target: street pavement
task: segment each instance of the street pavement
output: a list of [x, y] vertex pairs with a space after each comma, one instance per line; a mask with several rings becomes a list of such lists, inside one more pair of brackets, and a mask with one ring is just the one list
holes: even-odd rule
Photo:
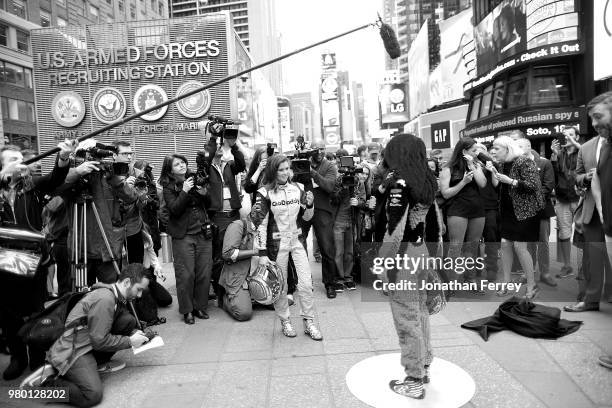
[[[249, 322], [235, 322], [211, 300], [209, 307], [210, 320], [197, 320], [195, 325], [185, 325], [177, 309], [176, 297], [171, 307], [159, 311], [169, 322], [153, 328], [164, 338], [165, 346], [134, 355], [130, 349], [117, 353], [114, 358], [124, 360], [128, 366], [121, 371], [103, 376], [105, 391], [101, 408], [157, 408], [161, 407], [204, 408], [267, 407], [276, 408], [347, 407], [367, 407], [350, 393], [345, 382], [345, 374], [355, 363], [374, 355], [398, 352], [399, 348], [389, 306], [386, 302], [362, 302], [360, 290], [341, 293], [334, 300], [326, 299], [320, 277], [321, 264], [312, 262], [317, 318], [325, 340], [317, 343], [304, 335], [296, 306], [291, 308], [293, 322], [298, 332], [297, 338], [284, 338], [274, 312], [263, 308], [257, 308]], [[476, 382], [476, 394], [465, 407], [577, 408], [612, 407], [612, 371], [597, 364], [598, 355], [612, 354], [612, 303], [602, 303], [601, 311], [575, 314], [563, 313], [561, 317], [585, 322], [577, 332], [557, 340], [534, 340], [506, 331], [493, 334], [486, 343], [477, 333], [459, 328], [462, 323], [492, 314], [500, 303], [452, 301], [443, 312], [431, 318], [434, 355], [464, 368]], [[0, 381], [0, 407], [39, 406], [38, 402], [10, 400], [7, 391], [18, 386], [19, 380], [8, 383]], [[169, 290], [176, 295], [172, 265], [164, 265]], [[576, 281], [566, 278], [557, 290], [575, 294]], [[8, 356], [1, 355], [0, 368], [8, 365]], [[560, 308], [569, 302], [546, 303]], [[555, 272], [561, 266], [553, 262], [552, 268]]]

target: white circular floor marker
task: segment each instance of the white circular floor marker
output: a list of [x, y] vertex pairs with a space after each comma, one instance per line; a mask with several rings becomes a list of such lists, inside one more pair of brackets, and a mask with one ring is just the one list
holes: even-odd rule
[[413, 399], [396, 394], [389, 387], [389, 381], [394, 380], [403, 380], [405, 376], [404, 370], [400, 363], [400, 353], [374, 356], [361, 361], [351, 367], [346, 376], [346, 382], [349, 389], [354, 396], [363, 402], [375, 408], [393, 408], [397, 407], [408, 408], [414, 407], [423, 408], [458, 408], [470, 401], [475, 392], [475, 382], [468, 373], [458, 366], [445, 360], [434, 358], [430, 370], [430, 383], [425, 385], [425, 398], [421, 400]]

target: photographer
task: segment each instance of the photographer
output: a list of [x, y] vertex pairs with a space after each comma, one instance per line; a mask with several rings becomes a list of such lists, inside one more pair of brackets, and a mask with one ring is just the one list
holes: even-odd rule
[[239, 148], [237, 141], [238, 129], [225, 127], [223, 131], [222, 145], [217, 148], [216, 137], [210, 137], [207, 150], [212, 158], [212, 162], [210, 166], [208, 192], [210, 198], [209, 217], [218, 230], [213, 243], [214, 250], [213, 277], [215, 292], [220, 303], [223, 297], [222, 288], [217, 284], [223, 265], [221, 257], [224, 234], [229, 224], [240, 218], [241, 199], [236, 179], [238, 175], [246, 169], [246, 165], [243, 152]]
[[[42, 230], [42, 212], [44, 204], [44, 194], [51, 191], [63, 183], [69, 168], [69, 157], [76, 145], [73, 141], [66, 140], [58, 145], [60, 151], [53, 170], [44, 176], [32, 176], [29, 167], [22, 164], [23, 157], [18, 147], [9, 145], [0, 149], [0, 219], [2, 223], [22, 229], [38, 231]], [[46, 280], [48, 269], [48, 248], [43, 248], [41, 261], [32, 279], [6, 273], [0, 274], [0, 315], [2, 331], [6, 339], [11, 358], [10, 363], [3, 373], [3, 378], [8, 381], [19, 377], [28, 365], [29, 360], [31, 368], [41, 365], [44, 353], [30, 349], [29, 353], [22, 339], [18, 337], [17, 332], [24, 322], [24, 318], [35, 312], [42, 310], [46, 296]]]
[[161, 171], [160, 182], [163, 187], [163, 195], [169, 214], [167, 229], [168, 233], [173, 239], [173, 251], [179, 311], [183, 315], [185, 323], [190, 325], [195, 323], [194, 316], [203, 319], [208, 319], [207, 308], [212, 268], [212, 228], [206, 211], [207, 197], [207, 190], [200, 186], [194, 186], [194, 177], [188, 174], [188, 163], [186, 157], [176, 154], [165, 157]]
[[[122, 174], [126, 166], [113, 162], [109, 162], [102, 156], [111, 154], [112, 146], [102, 146], [108, 149], [103, 149], [92, 138], [81, 144], [76, 153], [80, 155], [85, 154], [85, 161], [67, 176], [65, 188], [69, 188], [70, 192], [66, 194], [66, 204], [68, 211], [68, 220], [74, 220], [75, 203], [84, 203], [88, 223], [84, 237], [76, 237], [87, 242], [87, 285], [91, 286], [97, 280], [104, 283], [115, 283], [118, 274], [113, 261], [119, 259], [125, 238], [126, 224], [125, 214], [127, 209], [138, 200], [138, 195], [133, 186], [126, 182], [127, 174]], [[74, 254], [74, 235], [79, 233], [75, 226], [71, 225], [68, 238], [69, 251]], [[97, 209], [101, 226], [97, 223], [93, 207]], [[108, 240], [112, 254], [107, 249], [104, 238]]]
[[157, 192], [157, 188], [154, 179], [152, 166], [146, 160], [139, 160], [134, 163], [133, 169], [136, 175], [135, 188], [141, 190], [146, 190], [142, 197], [145, 199], [141, 208], [141, 214], [142, 220], [147, 227], [153, 243], [153, 249], [156, 254], [161, 247], [161, 240], [160, 235], [159, 222], [157, 214], [160, 207], [159, 197]]
[[[309, 223], [313, 226], [316, 238], [319, 245], [322, 257], [322, 275], [327, 297], [331, 299], [336, 297], [335, 279], [336, 281], [335, 251], [333, 235], [334, 213], [334, 209], [331, 204], [331, 197], [338, 175], [338, 171], [336, 165], [325, 158], [325, 144], [321, 141], [312, 144], [311, 148], [317, 151], [310, 157], [311, 167], [310, 173], [312, 190], [314, 195], [314, 215], [312, 219], [305, 228], [305, 232], [309, 230]], [[308, 191], [310, 186], [306, 186]]]
[[[126, 308], [126, 303], [140, 297], [143, 290], [147, 288], [149, 282], [145, 275], [145, 270], [141, 264], [130, 264], [122, 270], [117, 282], [111, 285], [98, 284], [93, 291], [87, 294], [72, 308], [65, 322], [67, 330], [52, 346], [48, 353], [47, 362], [23, 381], [20, 387], [66, 387], [70, 405], [81, 407], [91, 407], [100, 403], [103, 396], [103, 386], [100, 376], [99, 364], [108, 364], [115, 352], [142, 345], [150, 339], [141, 331], [136, 330], [137, 324], [135, 319]], [[124, 367], [126, 363], [116, 362], [111, 371], [116, 371]]]
[[336, 185], [332, 194], [332, 205], [335, 207], [333, 232], [335, 247], [335, 263], [338, 273], [338, 279], [335, 285], [336, 292], [341, 292], [345, 288], [348, 290], [355, 290], [356, 286], [353, 280], [352, 274], [354, 261], [354, 244], [353, 227], [357, 221], [354, 209], [364, 207], [366, 196], [364, 183], [357, 179], [357, 173], [353, 163], [351, 166], [344, 166], [342, 160], [346, 158], [352, 161], [353, 157], [348, 155], [347, 151], [341, 149], [336, 152], [338, 159], [337, 163], [341, 174], [337, 179]]
[[268, 153], [266, 147], [260, 147], [255, 152], [251, 161], [243, 186], [245, 192], [248, 193], [251, 198], [251, 202], [254, 203], [257, 190], [263, 185], [263, 177], [268, 158]]

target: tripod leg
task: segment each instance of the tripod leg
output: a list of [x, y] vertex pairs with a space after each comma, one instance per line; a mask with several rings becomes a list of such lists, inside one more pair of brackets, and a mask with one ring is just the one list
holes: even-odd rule
[[78, 213], [79, 207], [76, 201], [73, 206], [73, 225], [72, 229], [73, 233], [73, 243], [72, 247], [73, 249], [71, 271], [71, 282], [72, 290], [76, 292], [77, 286], [78, 266], [78, 235], [79, 231], [78, 224]]
[[94, 202], [90, 202], [93, 212], [95, 218], [105, 244], [105, 246], [111, 258], [113, 266], [116, 272], [117, 276], [120, 276], [120, 271], [116, 259], [112, 250], [104, 229], [96, 206]]
[[87, 217], [86, 206], [84, 203], [83, 208], [83, 231], [82, 235], [83, 245], [83, 260], [82, 275], [82, 279], [83, 287], [89, 286], [88, 277], [88, 260], [87, 255], [88, 251], [87, 240]]

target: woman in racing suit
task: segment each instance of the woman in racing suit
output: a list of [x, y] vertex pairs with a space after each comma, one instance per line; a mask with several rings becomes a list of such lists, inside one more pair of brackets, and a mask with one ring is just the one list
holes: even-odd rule
[[271, 260], [276, 262], [283, 272], [284, 284], [282, 294], [273, 307], [281, 320], [282, 332], [286, 337], [295, 337], [296, 333], [291, 324], [286, 282], [288, 258], [290, 253], [296, 265], [298, 277], [296, 296], [304, 322], [304, 332], [314, 340], [322, 340], [322, 335], [314, 323], [314, 302], [312, 290], [312, 279], [306, 251], [305, 237], [302, 233], [301, 225], [302, 221], [310, 221], [314, 212], [314, 197], [312, 192], [305, 192], [302, 184], [290, 182], [290, 162], [285, 155], [274, 155], [268, 159], [264, 177], [264, 186], [257, 191], [255, 203], [251, 212], [251, 219], [257, 228], [255, 243], [260, 255], [259, 263], [265, 265]]

